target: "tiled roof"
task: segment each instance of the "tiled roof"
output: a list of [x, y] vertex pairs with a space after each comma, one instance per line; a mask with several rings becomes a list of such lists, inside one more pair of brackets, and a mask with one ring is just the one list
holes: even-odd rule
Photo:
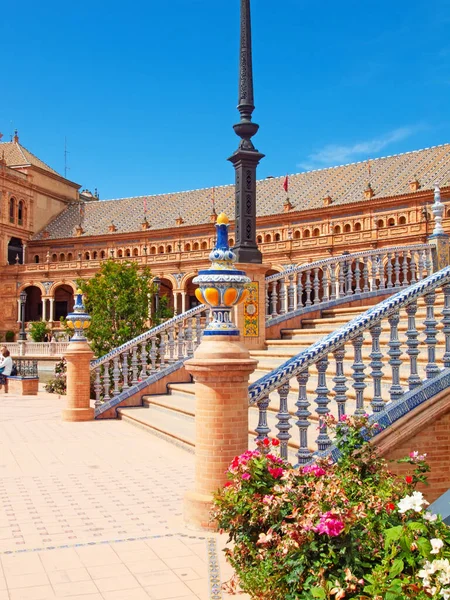
[[54, 174], [59, 175], [57, 172], [29, 151], [18, 142], [12, 141], [8, 142], [0, 143], [0, 158], [4, 157], [8, 166], [13, 167], [33, 165]]
[[[450, 185], [450, 143], [439, 146], [378, 159], [370, 160], [370, 182], [374, 192], [374, 198], [397, 196], [412, 193], [409, 184], [417, 177], [421, 190], [432, 190], [435, 182], [442, 186]], [[363, 197], [369, 178], [367, 161], [297, 174], [289, 175], [289, 197], [294, 211], [302, 211], [316, 208], [324, 210], [323, 198], [330, 194], [333, 205], [343, 205], [358, 202], [371, 202]], [[210, 223], [213, 195], [217, 212], [225, 211], [232, 218], [234, 214], [234, 184], [220, 187], [151, 196], [147, 196], [147, 218], [152, 230], [175, 228], [178, 216], [183, 218], [183, 225], [192, 225]], [[140, 231], [144, 215], [144, 196], [85, 203], [82, 221], [83, 236], [107, 234], [109, 225], [113, 222], [118, 233]], [[284, 176], [257, 181], [257, 216], [263, 216], [282, 213], [286, 195], [283, 189]], [[50, 239], [74, 237], [79, 220], [79, 207], [77, 203], [72, 203], [46, 227]], [[42, 231], [34, 239], [42, 239]]]

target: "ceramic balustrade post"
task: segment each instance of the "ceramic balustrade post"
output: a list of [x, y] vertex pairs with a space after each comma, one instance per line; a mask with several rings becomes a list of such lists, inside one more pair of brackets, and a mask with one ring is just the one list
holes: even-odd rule
[[417, 282], [416, 275], [415, 251], [411, 249], [410, 254], [410, 284], [413, 284]]
[[400, 287], [400, 268], [399, 255], [399, 251], [395, 251], [394, 256], [394, 269], [395, 279], [394, 286], [396, 287]]
[[193, 356], [194, 348], [193, 350], [192, 331], [192, 318], [187, 319], [186, 340], [186, 353], [187, 357], [189, 357]]
[[369, 272], [368, 263], [369, 257], [364, 255], [363, 260], [363, 292], [365, 293], [370, 291], [369, 282]]
[[175, 361], [175, 343], [174, 339], [175, 331], [175, 325], [171, 325], [168, 331], [168, 363], [172, 365]]
[[289, 278], [288, 295], [288, 313], [292, 312], [294, 311], [295, 297], [295, 287], [293, 282], [294, 280], [294, 274], [290, 274], [288, 277]]
[[151, 367], [151, 371], [153, 374], [156, 370], [157, 347], [157, 343], [156, 336], [151, 337], [150, 357]]
[[297, 273], [297, 307], [303, 307], [303, 291], [302, 276], [302, 272]]
[[362, 334], [355, 337], [352, 342], [354, 349], [354, 361], [352, 365], [354, 383], [352, 385], [355, 391], [356, 399], [356, 404], [355, 415], [363, 415], [367, 412], [364, 407], [364, 391], [367, 386], [364, 382], [365, 376], [365, 365], [362, 359], [362, 348], [364, 341], [364, 337]]
[[267, 412], [270, 402], [269, 396], [265, 396], [257, 401], [258, 413], [258, 424], [255, 430], [257, 434], [256, 441], [263, 441], [269, 435], [270, 431], [267, 421]]
[[120, 375], [120, 356], [117, 356], [113, 358], [113, 385], [114, 383], [113, 396], [119, 395], [120, 391], [119, 387]]
[[373, 255], [371, 263], [371, 290], [375, 292], [378, 288], [377, 281], [377, 257]]
[[445, 352], [443, 356], [443, 364], [445, 368], [450, 368], [450, 285], [443, 285], [444, 302], [444, 306], [442, 312], [443, 317], [442, 319], [443, 331], [445, 338]]
[[91, 349], [84, 334], [90, 323], [90, 316], [86, 313], [81, 290], [77, 290], [73, 312], [67, 315], [67, 323], [74, 333], [64, 355], [67, 363], [67, 370], [66, 379], [67, 383], [66, 396], [66, 407], [62, 411], [62, 421], [85, 421], [94, 419], [94, 408], [90, 404], [90, 364], [94, 354]]
[[314, 268], [313, 290], [314, 292], [314, 302], [313, 302], [315, 305], [320, 303], [319, 290], [319, 277], [318, 272], [319, 274], [319, 268]]
[[337, 262], [332, 262], [330, 268], [331, 273], [330, 276], [330, 285], [331, 289], [330, 300], [335, 300], [337, 295], [336, 286], [337, 282], [336, 281], [336, 272]]
[[305, 285], [306, 295], [306, 299], [305, 306], [310, 306], [312, 305], [311, 296], [312, 287], [311, 278], [311, 270], [307, 270], [305, 275], [306, 277]]
[[287, 398], [290, 389], [289, 382], [280, 386], [277, 391], [278, 391], [280, 402], [279, 407], [279, 411], [276, 416], [278, 423], [277, 421], [276, 427], [279, 432], [277, 436], [280, 442], [280, 457], [287, 461], [288, 456], [288, 444], [291, 437], [288, 430], [291, 429], [290, 420], [290, 414], [288, 410]]
[[286, 280], [284, 279], [279, 280], [280, 286], [280, 290], [279, 294], [280, 306], [279, 314], [281, 315], [286, 314], [287, 293], [287, 289]]
[[182, 360], [185, 356], [184, 351], [185, 350], [184, 345], [184, 328], [182, 323], [181, 322], [178, 326], [177, 344], [178, 346], [178, 360]]
[[322, 270], [322, 295], [321, 302], [327, 302], [329, 299], [329, 290], [328, 271], [328, 267], [324, 266]]
[[129, 366], [128, 361], [129, 353], [128, 349], [123, 352], [122, 359], [122, 376], [123, 380], [122, 389], [124, 390], [129, 388], [128, 382], [129, 376]]
[[361, 272], [359, 259], [357, 258], [356, 257], [354, 274], [355, 280], [355, 294], [360, 294], [362, 290], [361, 291], [360, 280]]
[[344, 374], [344, 369], [345, 347], [342, 346], [336, 349], [333, 353], [336, 365], [335, 372], [335, 377], [332, 379], [335, 384], [333, 390], [336, 394], [334, 399], [337, 404], [338, 410], [338, 420], [340, 421], [342, 416], [347, 413], [346, 412], [347, 393], [348, 389], [346, 385], [347, 378]]
[[110, 361], [106, 361], [103, 366], [103, 387], [104, 397], [103, 397], [105, 402], [111, 399], [110, 392], [111, 383], [110, 374]]
[[418, 357], [420, 353], [418, 335], [419, 333], [416, 327], [415, 317], [417, 310], [417, 301], [414, 301], [405, 308], [408, 318], [408, 328], [406, 332], [407, 340], [406, 344], [407, 346], [406, 354], [410, 357], [410, 374], [408, 379], [409, 391], [421, 385], [421, 379], [418, 374]]
[[319, 434], [316, 440], [319, 452], [327, 450], [331, 444], [331, 441], [328, 434], [328, 428], [323, 418], [329, 413], [328, 405], [329, 401], [328, 397], [329, 391], [326, 385], [326, 371], [329, 363], [327, 357], [319, 360], [316, 364], [318, 375], [318, 384], [315, 392], [317, 396], [315, 401], [317, 405], [316, 412], [319, 417]]
[[270, 310], [270, 284], [266, 282], [265, 289], [265, 305], [266, 315], [266, 319], [268, 319], [271, 317]]
[[141, 379], [144, 379], [147, 375], [147, 355], [148, 357], [146, 342], [141, 343], [140, 360], [140, 375]]
[[134, 385], [138, 382], [138, 363], [137, 352], [138, 348], [135, 344], [132, 349], [131, 360], [131, 367], [132, 379], [131, 384]]
[[295, 404], [297, 408], [295, 415], [297, 418], [296, 425], [299, 431], [299, 449], [297, 453], [298, 462], [300, 465], [308, 463], [312, 457], [312, 453], [309, 449], [308, 440], [308, 428], [310, 427], [310, 423], [309, 419], [311, 415], [310, 411], [308, 409], [310, 404], [307, 398], [307, 385], [309, 377], [308, 368], [297, 375], [296, 377], [299, 387], [298, 398]]
[[419, 250], [418, 253], [418, 279], [419, 281], [423, 279], [424, 269], [424, 255], [423, 251]]
[[100, 372], [101, 368], [101, 366], [99, 366], [95, 368], [95, 380], [94, 384], [95, 398], [95, 408], [98, 408], [101, 404], [101, 395], [102, 389]]
[[338, 298], [341, 298], [345, 296], [344, 285], [345, 285], [344, 270], [344, 262], [340, 260], [339, 264], [338, 283], [339, 284], [338, 291]]
[[384, 266], [383, 257], [380, 255], [378, 255], [377, 258], [378, 273], [379, 285], [379, 289], [385, 289], [386, 287], [386, 283], [384, 271]]
[[381, 392], [381, 383], [384, 374], [382, 370], [383, 366], [382, 357], [383, 359], [383, 354], [380, 349], [380, 344], [379, 342], [382, 330], [381, 323], [377, 323], [369, 329], [372, 340], [372, 348], [369, 356], [372, 361], [368, 364], [372, 370], [371, 375], [373, 382], [373, 397], [371, 401], [372, 410], [375, 413], [382, 411], [385, 404]]
[[402, 279], [403, 279], [402, 283], [403, 287], [407, 287], [409, 284], [408, 279], [409, 267], [408, 262], [407, 251], [404, 250], [402, 253], [403, 260], [402, 261]]
[[[195, 348], [196, 346], [197, 348], [201, 341], [202, 335], [201, 315], [196, 315], [196, 333]], [[209, 314], [208, 312], [205, 318], [206, 320], [209, 318]]]
[[437, 340], [436, 338], [438, 331], [436, 327], [437, 322], [434, 316], [434, 306], [436, 297], [436, 293], [433, 291], [424, 296], [424, 299], [426, 307], [426, 318], [424, 322], [425, 328], [424, 332], [426, 335], [425, 342], [427, 346], [428, 362], [425, 369], [427, 378], [428, 380], [436, 376], [440, 371], [439, 367], [436, 363], [436, 350]]
[[351, 258], [350, 257], [346, 263], [346, 281], [347, 279], [346, 286], [346, 296], [350, 296], [353, 295], [353, 285], [352, 287], [353, 279], [353, 273], [352, 262], [353, 262]]
[[391, 400], [394, 401], [399, 400], [403, 395], [403, 389], [400, 383], [400, 369], [402, 362], [400, 358], [402, 353], [400, 348], [401, 346], [398, 335], [399, 312], [397, 309], [388, 319], [390, 327], [390, 339], [388, 343], [389, 349], [387, 353], [390, 357], [389, 364], [391, 365], [392, 373], [392, 384], [389, 390]]
[[277, 294], [277, 288], [278, 280], [274, 280], [272, 283], [272, 287], [271, 300], [272, 311], [271, 314], [273, 318], [277, 316], [278, 315], [277, 310], [278, 297]]

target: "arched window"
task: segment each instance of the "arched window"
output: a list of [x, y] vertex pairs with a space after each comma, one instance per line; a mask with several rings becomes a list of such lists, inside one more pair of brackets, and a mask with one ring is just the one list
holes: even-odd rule
[[335, 227], [334, 225], [334, 231], [333, 229], [334, 234], [341, 234], [341, 227], [340, 225], [336, 225]]
[[276, 241], [274, 242], [277, 242], [281, 241], [281, 235], [278, 233], [276, 233], [275, 236], [274, 240]]
[[59, 257], [60, 262], [64, 262], [65, 260], [65, 254], [63, 253], [61, 253]]
[[117, 253], [117, 256], [120, 258], [124, 257], [123, 256], [123, 250], [121, 249], [119, 249]]
[[93, 258], [95, 261], [98, 257], [98, 255], [97, 251], [94, 251], [93, 254]]
[[139, 250], [138, 248], [134, 248], [133, 252], [133, 256], [135, 257], [139, 256]]
[[90, 254], [89, 252], [85, 252], [85, 257], [84, 255], [85, 260], [90, 260]]
[[73, 260], [73, 256], [72, 253], [68, 253], [67, 258], [68, 262], [69, 261]]
[[105, 259], [106, 254], [104, 250], [102, 250], [100, 254], [101, 259]]
[[57, 254], [55, 253], [53, 254], [52, 255], [52, 262], [56, 262], [57, 260]]
[[391, 218], [389, 218], [388, 222], [388, 226], [395, 226], [395, 220], [392, 216]]
[[316, 237], [318, 237], [320, 234], [320, 229], [318, 228], [314, 228], [313, 232], [313, 236]]
[[301, 235], [301, 234], [300, 230], [295, 230], [294, 235], [294, 239], [300, 239]]
[[263, 239], [261, 235], [258, 235], [257, 238], [257, 242], [258, 244], [262, 244]]
[[185, 245], [185, 251], [187, 252], [191, 251], [191, 245], [192, 244], [188, 243], [186, 244]]
[[15, 217], [15, 199], [12, 197], [11, 196], [9, 203], [9, 219], [10, 223], [14, 223]]
[[360, 222], [356, 222], [354, 225], [354, 231], [361, 231], [362, 227]]
[[39, 255], [35, 255], [34, 257], [34, 261], [37, 265], [40, 261]]
[[232, 247], [234, 246], [234, 239], [232, 238], [230, 238], [229, 242], [229, 246]]
[[377, 226], [379, 228], [384, 228], [385, 224], [384, 225], [384, 221], [385, 220], [381, 219], [379, 221], [378, 219]]
[[155, 255], [156, 253], [156, 246], [151, 246], [150, 253], [150, 254]]
[[406, 223], [406, 217], [404, 216], [400, 216], [398, 221], [399, 225], [405, 225]]
[[202, 250], [207, 250], [207, 242], [203, 241], [205, 242], [202, 242], [201, 247]]
[[193, 250], [196, 251], [194, 250], [199, 250], [199, 243], [197, 242], [196, 241], [193, 245]]
[[168, 245], [166, 249], [166, 250], [168, 253], [172, 253], [172, 246], [170, 245]]
[[23, 202], [21, 199], [18, 203], [18, 225], [23, 225], [24, 215], [24, 207]]
[[131, 257], [131, 251], [132, 250], [128, 249], [126, 251], [126, 257]]
[[272, 238], [270, 234], [266, 234], [265, 237], [265, 243], [270, 243], [272, 242]]
[[158, 251], [159, 254], [163, 254], [164, 252], [164, 246], [159, 246]]
[[311, 233], [309, 229], [305, 229], [303, 233], [303, 238], [309, 238], [311, 235]]
[[344, 233], [348, 233], [351, 232], [351, 228], [350, 224], [345, 224], [344, 229]]

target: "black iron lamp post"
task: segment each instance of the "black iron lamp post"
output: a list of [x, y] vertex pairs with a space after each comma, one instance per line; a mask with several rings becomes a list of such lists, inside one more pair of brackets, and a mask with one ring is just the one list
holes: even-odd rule
[[228, 160], [232, 163], [235, 169], [235, 221], [236, 243], [233, 249], [237, 257], [238, 262], [262, 264], [262, 256], [256, 242], [256, 169], [259, 162], [264, 156], [254, 146], [251, 139], [257, 132], [260, 126], [251, 121], [254, 108], [251, 29], [250, 0], [241, 0], [240, 18], [239, 96], [238, 107], [240, 115], [240, 121], [233, 127], [235, 132], [241, 139], [238, 149]]
[[26, 341], [27, 337], [26, 338], [25, 325], [25, 307], [27, 299], [27, 295], [25, 291], [24, 291], [19, 294], [20, 306], [21, 328], [19, 335], [19, 340], [22, 341]]
[[159, 308], [159, 296], [161, 284], [161, 280], [157, 275], [153, 280], [153, 284], [154, 284], [156, 288], [155, 295], [155, 313], [157, 313]]

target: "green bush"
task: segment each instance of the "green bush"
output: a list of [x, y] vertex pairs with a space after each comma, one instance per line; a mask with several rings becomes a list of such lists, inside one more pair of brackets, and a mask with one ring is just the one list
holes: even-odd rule
[[49, 334], [50, 333], [45, 322], [41, 321], [30, 322], [29, 328], [31, 337], [34, 342], [43, 342], [45, 334]]
[[13, 342], [15, 338], [15, 334], [13, 331], [9, 330], [5, 332], [5, 341], [8, 342]]

